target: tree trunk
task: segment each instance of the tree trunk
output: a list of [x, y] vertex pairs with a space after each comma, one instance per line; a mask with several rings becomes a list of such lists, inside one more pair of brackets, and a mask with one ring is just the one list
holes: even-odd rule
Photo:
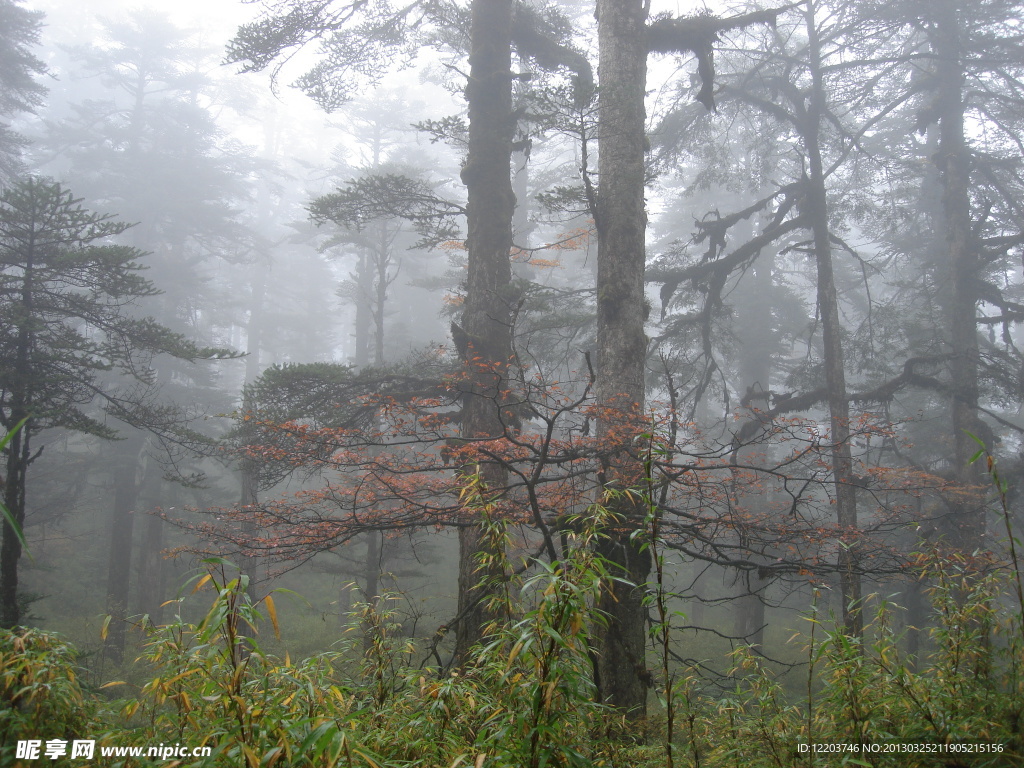
[[134, 522], [136, 515], [135, 507], [139, 494], [139, 463], [144, 440], [143, 434], [136, 431], [122, 441], [116, 452], [117, 462], [113, 475], [114, 481], [114, 501], [111, 518], [111, 533], [109, 543], [106, 610], [111, 619], [104, 647], [104, 654], [116, 663], [122, 663], [125, 648], [133, 545]]
[[[463, 326], [469, 342], [464, 366], [467, 374], [461, 429], [463, 438], [497, 437], [504, 433], [501, 408], [511, 350], [510, 257], [515, 200], [510, 175], [513, 126], [511, 97], [511, 0], [472, 0], [470, 76], [466, 91], [469, 109], [469, 152], [461, 175], [468, 192], [468, 274]], [[460, 529], [459, 582], [459, 622], [456, 629], [456, 664], [467, 661], [470, 648], [480, 640], [488, 618], [476, 565], [481, 546], [481, 530], [474, 520]], [[478, 468], [487, 487], [497, 490], [505, 485], [505, 472], [497, 463], [487, 463]]]
[[843, 351], [828, 218], [828, 202], [819, 138], [820, 124], [827, 105], [814, 2], [808, 0], [806, 7], [806, 28], [808, 34], [812, 92], [805, 123], [804, 137], [808, 158], [805, 204], [811, 228], [817, 271], [817, 298], [822, 328], [824, 360], [830, 422], [831, 454], [837, 520], [840, 531], [838, 562], [843, 621], [846, 632], [857, 637], [863, 633], [863, 620], [860, 612], [861, 586], [857, 539], [858, 520], [850, 439], [849, 403], [847, 399]]
[[[756, 422], [757, 432], [748, 439], [756, 444], [748, 448], [741, 447], [737, 453], [737, 463], [746, 466], [766, 466], [765, 445], [757, 444], [754, 438], [759, 437], [770, 427], [770, 420], [763, 415], [770, 407], [772, 352], [777, 345], [777, 331], [772, 315], [772, 274], [775, 252], [763, 252], [751, 266], [751, 279], [736, 307], [736, 323], [744, 338], [744, 351], [739, 364], [739, 383], [746, 388], [745, 405], [738, 410], [737, 433], [744, 429], [744, 424]], [[765, 619], [765, 592], [771, 580], [762, 577], [758, 571], [743, 570], [737, 573], [737, 595], [734, 604], [734, 635], [743, 642], [763, 650]], [[765, 514], [768, 509], [770, 490], [744, 473], [738, 479], [736, 494], [737, 506], [758, 516]], [[749, 221], [739, 226], [740, 242], [751, 239], [755, 233], [754, 221]], [[763, 553], [751, 550], [750, 557], [760, 562], [764, 561]]]
[[[375, 611], [379, 609], [380, 589], [379, 585], [381, 572], [383, 533], [379, 531], [368, 531], [364, 536], [366, 543], [366, 549], [363, 572], [363, 583], [361, 587], [363, 602]], [[363, 629], [363, 647], [364, 653], [368, 653], [372, 648], [374, 639], [372, 622], [368, 622]]]
[[[532, 246], [531, 235], [536, 226], [530, 219], [530, 152], [527, 148], [513, 152], [513, 168], [512, 183], [516, 201], [512, 225], [515, 246], [527, 250]], [[520, 279], [531, 280], [534, 276], [535, 270], [526, 257], [514, 261], [511, 267], [515, 276]], [[516, 92], [513, 93], [514, 105], [517, 111], [522, 108], [528, 109], [529, 100], [529, 86], [521, 83], [518, 87], [527, 92], [525, 98]], [[526, 71], [530, 65], [528, 57], [520, 55], [518, 62], [519, 70]], [[516, 139], [529, 138], [529, 134], [518, 125]]]
[[358, 250], [355, 279], [356, 283], [355, 330], [355, 350], [353, 356], [353, 361], [356, 366], [361, 368], [370, 364], [370, 330], [373, 319], [371, 295], [372, 291], [371, 248], [361, 246]]
[[[27, 472], [31, 459], [30, 446], [32, 430], [32, 401], [30, 385], [32, 374], [32, 352], [34, 344], [32, 321], [36, 300], [36, 244], [34, 239], [27, 244], [20, 299], [22, 321], [18, 328], [14, 375], [6, 385], [10, 388], [10, 411], [8, 429], [21, 428], [11, 438], [7, 447], [6, 475], [4, 480], [4, 503], [14, 521], [24, 531]], [[11, 525], [5, 520], [3, 524], [3, 539], [0, 545], [0, 624], [5, 628], [14, 628], [21, 620], [21, 608], [18, 597], [18, 565], [22, 552], [22, 545]]]
[[[10, 629], [18, 625], [21, 619], [21, 608], [18, 595], [18, 565], [22, 551], [22, 545], [10, 523], [5, 520], [3, 524], [3, 538], [0, 547], [0, 627]], [[3, 490], [3, 499], [9, 513], [20, 528], [24, 531], [27, 468], [29, 461], [29, 424], [27, 421], [22, 429], [12, 437], [7, 447], [8, 452]], [[15, 405], [11, 410], [11, 424], [16, 424], [27, 416], [27, 411]]]
[[955, 495], [947, 525], [939, 527], [947, 543], [970, 553], [983, 546], [985, 527], [983, 492], [970, 493], [969, 489], [983, 484], [982, 466], [967, 463], [978, 447], [970, 435], [983, 439], [991, 447], [987, 427], [978, 416], [978, 365], [979, 353], [976, 316], [978, 299], [976, 285], [980, 262], [971, 223], [969, 191], [971, 162], [964, 131], [964, 75], [957, 0], [937, 0], [934, 5], [935, 25], [936, 80], [938, 84], [939, 129], [938, 150], [935, 161], [940, 173], [945, 245], [951, 294], [948, 300], [949, 341], [953, 357], [950, 364], [952, 397], [951, 410], [953, 475], [963, 488]]
[[[158, 625], [162, 623], [162, 606], [165, 600], [165, 562], [163, 557], [164, 539], [164, 520], [157, 514], [150, 514], [146, 516], [137, 569], [139, 613], [149, 616], [151, 622]], [[176, 506], [177, 484], [162, 481], [151, 466], [145, 481], [147, 491], [144, 495], [148, 509], [152, 498], [150, 492], [154, 486], [158, 489], [163, 488], [163, 492], [153, 506], [163, 505], [167, 508]]]
[[391, 263], [390, 245], [386, 222], [382, 220], [378, 223], [377, 230], [376, 243], [373, 250], [376, 275], [374, 289], [373, 312], [375, 344], [374, 349], [374, 366], [383, 367], [385, 360], [385, 318], [387, 307], [388, 289], [390, 282], [389, 267]]
[[[247, 343], [247, 354], [245, 368], [245, 385], [251, 385], [262, 373], [262, 353], [267, 287], [272, 262], [270, 254], [260, 251], [252, 273], [251, 293], [248, 322], [246, 327]], [[259, 478], [257, 461], [243, 454], [239, 461], [240, 487], [239, 505], [255, 509], [258, 502]], [[237, 564], [241, 572], [249, 577], [247, 595], [254, 603], [257, 598], [256, 586], [259, 558], [243, 550], [239, 555]], [[265, 187], [260, 187], [258, 200], [263, 217], [270, 219], [270, 197]], [[257, 527], [255, 520], [247, 519], [242, 523], [243, 536], [248, 537], [254, 535]], [[250, 413], [254, 408], [248, 391], [244, 388], [242, 406], [243, 413]], [[240, 631], [246, 635], [253, 630], [246, 622], [239, 622]]]
[[[761, 577], [760, 570], [742, 569], [736, 572], [736, 597], [733, 603], [734, 617], [734, 634], [738, 641], [762, 650], [765, 624], [765, 612], [764, 593], [771, 579]], [[751, 435], [752, 440], [769, 427], [769, 420], [761, 415], [770, 408], [767, 380], [768, 365], [764, 365], [762, 374], [744, 380], [752, 382], [747, 392], [746, 405], [739, 410], [740, 417], [736, 423], [738, 431], [751, 422], [760, 422], [758, 433]], [[767, 491], [744, 469], [738, 469], [735, 481], [735, 503], [739, 514], [749, 514], [755, 519], [764, 514], [768, 504]], [[763, 464], [763, 460], [757, 455], [764, 446], [755, 446], [749, 449], [740, 448], [737, 452], [737, 463], [743, 467], [748, 467], [752, 464]], [[740, 544], [752, 562], [762, 562], [766, 559], [755, 543], [749, 541], [741, 531]], [[760, 348], [748, 342], [754, 351]], [[743, 323], [743, 327], [755, 327]]]
[[[647, 340], [644, 331], [647, 304], [644, 289], [646, 215], [644, 203], [645, 175], [644, 171], [646, 55], [644, 34], [648, 5], [642, 0], [599, 0], [599, 145], [597, 323], [597, 364], [598, 442], [603, 442], [621, 429], [638, 431], [643, 427], [644, 375]], [[645, 716], [649, 677], [645, 662], [647, 627], [644, 587], [651, 569], [650, 555], [633, 533], [643, 525], [646, 509], [631, 496], [612, 497], [610, 507], [618, 519], [598, 548], [623, 581], [612, 581], [603, 591], [598, 607], [607, 615], [607, 626], [598, 631], [598, 672], [600, 698], [633, 719]], [[642, 480], [642, 467], [622, 451], [606, 458], [604, 478], [610, 488], [625, 489]]]

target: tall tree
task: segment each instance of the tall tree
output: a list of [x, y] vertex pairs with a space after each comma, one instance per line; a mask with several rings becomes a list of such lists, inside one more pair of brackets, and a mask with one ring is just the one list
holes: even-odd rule
[[34, 78], [47, 72], [45, 64], [31, 51], [39, 41], [43, 13], [27, 10], [20, 6], [20, 0], [0, 0], [0, 183], [11, 181], [21, 169], [20, 153], [26, 141], [6, 122], [25, 112], [31, 112], [41, 105], [46, 89]]
[[[599, 436], [618, 435], [613, 444], [629, 444], [628, 434], [642, 429], [647, 342], [643, 327], [649, 310], [644, 291], [646, 257], [645, 164], [645, 106], [647, 58], [650, 53], [695, 53], [703, 86], [697, 98], [708, 108], [714, 107], [713, 48], [719, 32], [756, 23], [773, 23], [779, 12], [769, 11], [722, 19], [705, 15], [681, 20], [664, 15], [648, 23], [649, 3], [644, 0], [598, 0], [599, 48], [599, 185], [596, 204], [599, 261], [597, 285], [598, 352], [597, 406]], [[598, 683], [602, 698], [635, 718], [646, 713], [646, 688], [650, 677], [645, 664], [645, 644], [643, 586], [650, 571], [650, 558], [643, 540], [636, 535], [646, 510], [633, 495], [623, 494], [611, 505], [618, 521], [603, 543], [604, 554], [626, 580], [613, 581], [603, 594], [601, 607], [610, 618], [601, 633], [598, 655]], [[605, 458], [604, 480], [621, 491], [642, 480], [640, 460], [621, 451]]]
[[[599, 183], [596, 225], [598, 236], [597, 317], [597, 368], [598, 440], [622, 441], [612, 435], [625, 429], [640, 430], [644, 411], [646, 350], [644, 273], [646, 257], [645, 163], [645, 105], [647, 62], [645, 30], [649, 4], [641, 0], [599, 0]], [[612, 507], [618, 518], [599, 547], [602, 554], [621, 570], [602, 592], [599, 607], [609, 619], [600, 634], [597, 667], [599, 691], [604, 701], [637, 717], [646, 712], [646, 627], [643, 589], [652, 565], [645, 541], [633, 534], [643, 525], [646, 507], [631, 495], [621, 495]], [[626, 454], [608, 457], [604, 471], [605, 486], [626, 490], [640, 482], [637, 462]]]
[[[516, 123], [511, 100], [511, 50], [515, 38], [520, 54], [546, 69], [575, 68], [581, 81], [589, 79], [589, 67], [581, 55], [553, 36], [550, 21], [527, 6], [506, 0], [477, 0], [470, 5], [469, 46], [470, 75], [466, 90], [470, 122], [466, 161], [461, 175], [468, 193], [468, 273], [462, 325], [453, 324], [453, 339], [464, 360], [466, 377], [461, 428], [464, 441], [483, 442], [501, 438], [513, 426], [504, 406], [511, 348], [512, 297], [510, 293], [511, 222], [516, 202], [510, 179], [512, 139]], [[288, 49], [316, 38], [329, 56], [298, 83], [326, 109], [332, 109], [351, 98], [353, 72], [372, 80], [381, 78], [395, 49], [413, 50], [418, 20], [430, 19], [437, 39], [446, 39], [460, 50], [466, 43], [463, 10], [452, 5], [416, 2], [396, 11], [385, 5], [370, 7], [363, 3], [311, 3], [294, 0], [241, 29], [229, 52], [229, 58], [251, 69], [263, 69]], [[486, 620], [476, 565], [481, 535], [475, 520], [465, 520], [460, 532], [460, 620], [457, 627], [456, 655], [461, 661], [479, 639]], [[506, 484], [498, 462], [486, 462], [480, 468], [484, 484], [496, 490]], [[376, 42], [385, 39], [392, 43], [390, 48]]]
[[[725, 247], [726, 235], [736, 236], [737, 224], [761, 211], [771, 212], [771, 223], [755, 236], [744, 241], [714, 267], [711, 259], [693, 267], [688, 279], [706, 279], [710, 288], [701, 313], [706, 324], [708, 308], [721, 302], [724, 288], [749, 269], [773, 242], [785, 242], [798, 230], [809, 231], [809, 241], [797, 243], [796, 248], [813, 256], [815, 264], [813, 290], [817, 308], [814, 329], [821, 328], [820, 353], [808, 380], [799, 383], [817, 390], [814, 394], [785, 400], [780, 393], [769, 416], [806, 408], [823, 401], [828, 407], [830, 460], [837, 530], [835, 566], [839, 580], [844, 619], [850, 632], [860, 632], [859, 603], [862, 565], [855, 471], [850, 439], [851, 399], [874, 403], [909, 385], [911, 376], [892, 373], [889, 384], [852, 396], [847, 390], [844, 337], [847, 332], [840, 323], [839, 296], [844, 270], [834, 256], [844, 252], [858, 260], [867, 285], [870, 265], [843, 237], [847, 221], [839, 213], [849, 205], [843, 201], [860, 194], [855, 185], [869, 178], [871, 157], [861, 151], [860, 138], [873, 130], [909, 97], [885, 88], [863, 88], [862, 81], [888, 84], [893, 76], [892, 43], [883, 35], [866, 42], [849, 4], [804, 3], [802, 23], [773, 33], [752, 67], [749, 56], [741, 57], [743, 70], [722, 87], [722, 102], [735, 99], [792, 135], [800, 148], [796, 164], [782, 155], [775, 160], [776, 174], [788, 167], [791, 180], [782, 196], [773, 192], [759, 202], [727, 217], [710, 216], [698, 225], [711, 245], [708, 254]], [[864, 300], [847, 290], [844, 311], [861, 315], [870, 347], [874, 302], [869, 284]], [[678, 273], [665, 285], [669, 295], [684, 277]], [[862, 364], [860, 378], [875, 370]], [[848, 41], [861, 41], [852, 53]], [[830, 94], [843, 92], [845, 100]]]
[[[13, 184], [0, 198], [0, 308], [4, 320], [0, 348], [0, 422], [7, 430], [24, 420], [25, 424], [6, 447], [5, 502], [19, 524], [24, 523], [28, 468], [39, 452], [33, 453], [32, 438], [42, 430], [58, 426], [112, 440], [117, 434], [100, 412], [90, 413], [88, 407], [98, 400], [108, 414], [134, 425], [169, 428], [168, 413], [146, 401], [153, 379], [152, 365], [156, 354], [165, 353], [188, 360], [221, 355], [222, 350], [201, 349], [150, 318], [133, 318], [128, 310], [139, 300], [159, 294], [154, 285], [140, 275], [142, 252], [129, 246], [109, 245], [109, 238], [123, 233], [129, 226], [83, 208], [80, 201], [54, 181], [32, 178]], [[12, 528], [5, 523], [0, 565], [0, 606], [3, 626], [15, 626], [22, 615], [18, 597], [18, 564], [22, 547]], [[101, 374], [113, 370], [128, 378], [110, 383]]]
[[893, 116], [898, 128], [883, 135], [907, 137], [885, 145], [898, 186], [879, 193], [886, 201], [909, 191], [909, 201], [896, 217], [886, 204], [879, 218], [890, 229], [882, 236], [891, 252], [913, 265], [916, 291], [911, 298], [918, 308], [917, 333], [905, 341], [917, 354], [928, 355], [941, 366], [936, 377], [921, 385], [933, 404], [944, 400], [949, 416], [940, 430], [931, 431], [931, 441], [918, 439], [917, 459], [956, 481], [956, 488], [933, 513], [923, 534], [969, 553], [987, 548], [982, 468], [967, 462], [977, 447], [974, 436], [994, 450], [1001, 431], [1020, 433], [1012, 418], [1022, 393], [1018, 373], [1022, 359], [1016, 345], [1014, 327], [1024, 319], [1024, 309], [1016, 299], [1020, 281], [1010, 266], [1024, 241], [1024, 223], [1020, 203], [1021, 156], [1019, 143], [1024, 105], [1019, 85], [1024, 69], [1019, 56], [1019, 21], [1024, 5], [1013, 0], [988, 0], [972, 3], [946, 0], [900, 4], [867, 3], [856, 6], [862, 24], [878, 37], [893, 36], [902, 44], [889, 55], [901, 70], [900, 88], [910, 108]]
[[[832, 254], [832, 237], [829, 227], [829, 202], [819, 134], [828, 109], [815, 2], [806, 0], [805, 14], [808, 43], [808, 67], [811, 78], [811, 90], [801, 132], [808, 155], [808, 174], [803, 199], [803, 207], [812, 236], [817, 274], [817, 298], [822, 327], [823, 352], [830, 428], [832, 470], [835, 487], [836, 513], [840, 528], [855, 533], [857, 529], [856, 491], [850, 442], [850, 408], [847, 396], [843, 346]], [[859, 637], [863, 626], [860, 610], [861, 586], [855, 539], [848, 544], [841, 541], [838, 564], [841, 587], [842, 613], [847, 631]]]
[[[977, 448], [971, 436], [986, 440], [987, 447], [992, 448], [990, 432], [979, 417], [979, 346], [977, 317], [980, 294], [978, 284], [983, 258], [972, 218], [970, 194], [972, 162], [966, 138], [965, 67], [966, 55], [962, 31], [964, 3], [954, 0], [937, 0], [932, 7], [934, 24], [932, 44], [935, 58], [936, 107], [935, 116], [938, 126], [938, 144], [935, 162], [940, 172], [943, 233], [950, 287], [946, 310], [951, 357], [950, 366], [952, 456], [954, 477], [965, 487], [978, 486], [982, 481], [980, 466], [972, 466], [968, 461]], [[985, 527], [985, 506], [976, 494], [969, 493], [954, 503], [952, 525], [946, 528], [953, 544], [971, 553], [982, 546]]]
[[[502, 437], [510, 427], [503, 415], [502, 402], [506, 395], [512, 336], [511, 275], [512, 221], [516, 202], [510, 174], [513, 136], [511, 50], [512, 0], [473, 0], [470, 34], [470, 74], [466, 92], [469, 112], [469, 140], [466, 162], [461, 174], [468, 194], [468, 273], [462, 325], [466, 339], [463, 356], [467, 380], [462, 419], [462, 436], [469, 441]], [[477, 565], [483, 544], [479, 522], [470, 519], [460, 529], [459, 584], [459, 613], [462, 618], [456, 630], [456, 660], [466, 661], [470, 648], [480, 640], [488, 617]], [[498, 490], [506, 485], [505, 471], [498, 462], [490, 462], [479, 468], [484, 485]]]
[[[202, 96], [213, 95], [209, 80], [201, 71], [206, 57], [185, 32], [159, 14], [139, 12], [104, 23], [105, 45], [81, 46], [72, 51], [75, 63], [97, 89], [97, 98], [71, 105], [73, 117], [55, 126], [49, 141], [61, 150], [52, 162], [67, 169], [63, 173], [89, 199], [113, 206], [138, 224], [122, 236], [135, 247], [151, 252], [150, 274], [165, 290], [152, 311], [168, 326], [193, 338], [210, 338], [216, 334], [209, 321], [216, 306], [228, 306], [210, 280], [196, 282], [194, 276], [215, 254], [231, 258], [235, 251], [249, 251], [254, 238], [237, 224], [232, 204], [244, 195], [238, 172], [245, 161], [236, 151], [222, 151], [211, 111], [202, 104]], [[158, 463], [145, 460], [152, 445], [139, 433], [119, 445], [117, 465], [112, 466], [111, 543], [107, 582], [108, 614], [117, 617], [106, 640], [106, 652], [116, 659], [122, 655], [124, 621], [130, 605], [135, 512], [148, 473], [159, 472]], [[211, 402], [211, 410], [227, 410], [229, 401], [203, 373], [163, 359], [155, 372], [168, 395], [182, 402]], [[161, 526], [162, 520], [154, 517], [151, 526]], [[160, 540], [156, 530], [146, 540]]]

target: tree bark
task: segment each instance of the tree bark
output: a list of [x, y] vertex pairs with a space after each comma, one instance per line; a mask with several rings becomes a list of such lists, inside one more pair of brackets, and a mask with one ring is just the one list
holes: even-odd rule
[[[470, 75], [466, 91], [469, 110], [469, 132], [468, 155], [461, 175], [468, 192], [468, 273], [463, 325], [469, 340], [465, 362], [466, 382], [463, 404], [462, 436], [470, 440], [503, 435], [502, 403], [511, 353], [510, 257], [515, 199], [511, 182], [512, 137], [515, 125], [512, 115], [511, 76], [511, 0], [472, 0]], [[482, 543], [480, 526], [472, 519], [460, 531], [458, 604], [460, 619], [456, 628], [456, 664], [466, 663], [472, 646], [479, 642], [489, 618], [477, 566]], [[486, 488], [499, 489], [505, 485], [505, 471], [492, 461], [478, 467]]]
[[[644, 287], [646, 216], [644, 201], [645, 173], [644, 169], [646, 58], [644, 31], [648, 10], [644, 0], [599, 0], [599, 177], [597, 214], [598, 250], [597, 307], [597, 436], [599, 443], [613, 438], [620, 445], [621, 430], [638, 431], [643, 428], [644, 375], [647, 340], [643, 330], [647, 308]], [[644, 587], [651, 569], [650, 554], [634, 534], [644, 524], [645, 508], [629, 495], [610, 497], [610, 510], [618, 519], [598, 548], [623, 581], [607, 583], [598, 606], [607, 618], [607, 625], [598, 631], [598, 676], [600, 698], [633, 719], [645, 716], [649, 676], [645, 661], [647, 629]], [[643, 469], [623, 451], [607, 457], [603, 476], [608, 487], [624, 489], [641, 482]]]
[[[762, 576], [760, 571], [742, 569], [736, 572], [737, 593], [733, 604], [734, 616], [734, 634], [739, 641], [762, 650], [765, 624], [765, 592], [771, 580]], [[751, 422], [761, 422], [755, 437], [769, 427], [769, 422], [761, 414], [769, 410], [767, 376], [745, 380], [750, 381], [752, 394], [745, 406], [738, 411], [739, 418], [736, 423], [739, 430]], [[750, 514], [756, 518], [763, 515], [768, 506], [767, 489], [752, 481], [746, 472], [739, 471], [736, 478], [735, 503], [740, 514]], [[762, 447], [758, 446], [752, 449], [741, 449], [737, 452], [737, 462], [748, 467], [752, 463], [762, 463], [763, 459], [756, 455]], [[749, 553], [748, 557], [759, 562], [764, 560], [763, 554], [750, 546], [748, 539], [741, 534], [740, 545]]]
[[960, 37], [959, 1], [955, 0], [935, 0], [935, 26], [936, 80], [938, 84], [939, 129], [938, 150], [935, 161], [940, 173], [945, 246], [951, 294], [948, 299], [949, 341], [953, 355], [950, 365], [952, 398], [951, 411], [953, 476], [963, 488], [952, 502], [948, 524], [940, 527], [946, 543], [970, 553], [983, 546], [985, 526], [984, 502], [981, 491], [970, 493], [983, 483], [981, 466], [967, 463], [978, 447], [970, 435], [986, 440], [989, 431], [978, 415], [978, 365], [979, 353], [976, 318], [978, 299], [976, 285], [980, 262], [971, 223], [969, 190], [971, 162], [964, 129], [964, 54]]

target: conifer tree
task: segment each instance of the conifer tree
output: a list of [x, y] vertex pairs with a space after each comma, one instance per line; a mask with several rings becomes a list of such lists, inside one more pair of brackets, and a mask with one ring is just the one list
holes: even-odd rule
[[0, 0], [0, 181], [12, 178], [20, 168], [20, 154], [25, 141], [18, 133], [11, 129], [7, 121], [24, 112], [31, 112], [41, 104], [46, 89], [34, 79], [46, 72], [46, 65], [31, 52], [32, 47], [38, 43], [43, 13], [22, 8], [17, 0]]
[[[33, 449], [33, 438], [44, 429], [59, 427], [112, 440], [118, 436], [107, 415], [128, 424], [160, 430], [172, 429], [174, 417], [169, 409], [152, 404], [153, 358], [160, 353], [188, 360], [223, 356], [224, 350], [202, 349], [148, 317], [132, 314], [137, 301], [160, 293], [141, 273], [143, 252], [128, 246], [112, 244], [109, 239], [127, 230], [130, 225], [85, 209], [72, 193], [50, 179], [28, 178], [13, 184], [0, 198], [0, 424], [8, 431], [25, 422], [5, 448], [4, 501], [18, 525], [24, 524], [27, 471], [40, 452]], [[0, 622], [9, 628], [20, 621], [17, 568], [22, 548], [13, 528], [5, 522], [0, 560]]]

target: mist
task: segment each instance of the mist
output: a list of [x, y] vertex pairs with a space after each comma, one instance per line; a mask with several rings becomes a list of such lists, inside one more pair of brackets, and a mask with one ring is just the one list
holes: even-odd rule
[[[1020, 2], [833, 2], [712, 4], [617, 2], [270, 2], [151, 5], [0, 0], [0, 415], [5, 434], [0, 619], [14, 650], [0, 650], [0, 684], [31, 639], [89, 707], [44, 734], [39, 713], [0, 689], [16, 738], [0, 737], [0, 766], [31, 758], [29, 743], [75, 734], [101, 744], [216, 741], [204, 764], [309, 764], [428, 765], [808, 765], [824, 744], [984, 745], [992, 765], [1012, 765], [1024, 750], [1019, 727], [1024, 591], [1019, 574], [1022, 278]], [[246, 719], [261, 695], [280, 721], [261, 735]], [[208, 681], [182, 693], [159, 687], [178, 674]], [[944, 687], [959, 674], [970, 695]]]

